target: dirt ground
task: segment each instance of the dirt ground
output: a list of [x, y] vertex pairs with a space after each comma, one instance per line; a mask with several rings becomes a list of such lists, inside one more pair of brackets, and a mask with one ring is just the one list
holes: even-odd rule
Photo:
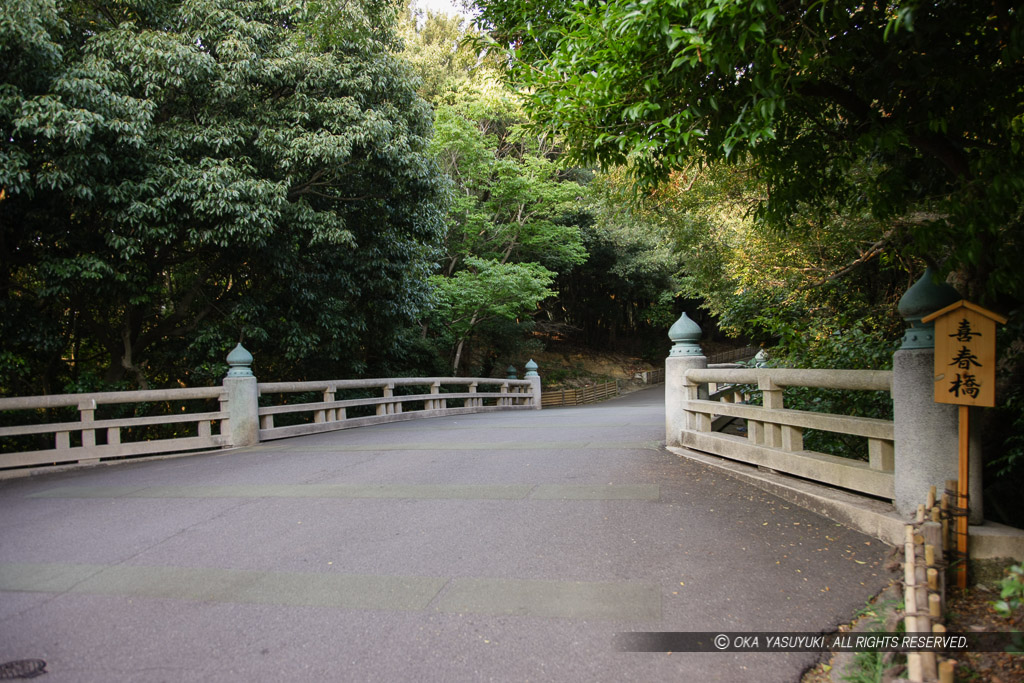
[[[986, 631], [1007, 631], [1020, 629], [1024, 615], [1019, 615], [1015, 623], [1000, 616], [993, 610], [990, 603], [999, 599], [999, 589], [980, 584], [962, 591], [954, 590], [950, 592], [947, 604], [947, 629], [953, 632]], [[978, 653], [968, 653], [958, 664], [955, 673], [957, 681], [987, 683], [1019, 683], [1024, 680], [1024, 654], [1014, 653]]]
[[659, 369], [641, 358], [612, 352], [600, 352], [571, 348], [551, 349], [537, 353], [534, 359], [539, 365], [539, 372], [544, 380], [545, 386], [568, 388], [576, 388], [603, 382], [619, 380], [633, 380], [638, 373]]
[[[948, 632], [959, 633], [976, 631], [997, 632], [1020, 630], [1024, 622], [1024, 613], [1012, 622], [1000, 616], [991, 608], [991, 603], [999, 598], [999, 588], [984, 584], [979, 584], [963, 591], [953, 589], [949, 591], [946, 614], [946, 624]], [[955, 681], [962, 683], [1021, 683], [1024, 679], [1024, 654], [1000, 652], [976, 652], [967, 654], [958, 661], [955, 672]], [[837, 670], [837, 657], [833, 656], [806, 672], [800, 683], [837, 683], [844, 680], [842, 672]], [[855, 627], [856, 622], [839, 627], [839, 631], [848, 631]], [[872, 680], [869, 678], [852, 678], [858, 682]], [[881, 683], [889, 678], [878, 678]], [[892, 671], [898, 675], [900, 671]]]

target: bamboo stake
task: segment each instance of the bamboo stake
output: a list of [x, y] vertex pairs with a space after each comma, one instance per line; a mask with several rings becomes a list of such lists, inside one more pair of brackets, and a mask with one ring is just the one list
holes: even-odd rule
[[929, 544], [936, 551], [940, 549], [942, 544], [942, 528], [941, 523], [934, 521], [928, 521], [923, 524], [921, 528], [921, 532], [925, 540], [926, 548]]
[[[921, 562], [917, 562], [915, 568], [916, 587], [915, 587], [917, 610], [922, 612], [928, 607], [930, 615], [930, 601], [925, 578], [925, 568]], [[925, 651], [920, 653], [921, 670], [922, 680], [931, 681], [937, 679], [937, 661], [935, 652]], [[932, 622], [930, 616], [919, 615], [917, 618], [916, 631], [922, 633], [932, 633]], [[923, 560], [923, 552], [921, 557], [916, 559]]]
[[907, 660], [908, 680], [914, 683], [923, 683], [923, 679], [921, 657], [920, 653], [907, 653]]
[[935, 652], [920, 652], [922, 680], [933, 681], [937, 678], [938, 674], [937, 669], [937, 660]]
[[[939, 555], [941, 546], [943, 542], [942, 533], [942, 524], [935, 522], [927, 522], [920, 528], [925, 539], [925, 559], [927, 570], [926, 574], [930, 590], [938, 592], [942, 601], [941, 605], [943, 612], [945, 609], [945, 601], [946, 577], [944, 572], [938, 572]], [[935, 585], [932, 585], [933, 575], [934, 574]]]
[[928, 495], [926, 501], [927, 501], [925, 506], [928, 510], [934, 507], [936, 500], [936, 488], [933, 484], [929, 489]]
[[915, 556], [913, 539], [914, 531], [912, 525], [906, 525], [905, 530], [906, 534], [904, 567], [905, 601], [905, 613], [906, 631], [910, 633], [917, 632], [917, 609], [916, 585]]
[[951, 659], [943, 661], [939, 665], [939, 677], [940, 683], [954, 683], [954, 672], [957, 661]]

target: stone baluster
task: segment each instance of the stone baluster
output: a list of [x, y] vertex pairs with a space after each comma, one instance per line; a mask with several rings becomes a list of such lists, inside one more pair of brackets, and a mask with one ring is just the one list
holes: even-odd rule
[[237, 447], [254, 445], [259, 442], [258, 393], [257, 381], [251, 370], [253, 356], [240, 343], [226, 356], [230, 368], [222, 383], [225, 390], [225, 397], [229, 416], [227, 425], [232, 446]]
[[684, 409], [687, 398], [687, 388], [685, 384], [685, 372], [692, 368], [707, 368], [707, 359], [698, 343], [702, 334], [701, 328], [684, 313], [669, 329], [668, 335], [673, 344], [665, 368], [666, 443], [670, 446], [681, 446], [680, 436], [683, 429], [688, 427], [693, 428]]
[[[921, 323], [922, 318], [962, 299], [959, 293], [948, 284], [934, 282], [932, 269], [928, 268], [923, 276], [902, 297], [898, 306], [899, 313], [909, 324], [900, 348], [893, 356], [894, 447], [894, 471], [895, 507], [899, 513], [908, 516], [915, 513], [923, 491], [928, 491], [930, 486], [943, 487], [947, 479], [956, 479], [958, 475], [958, 406], [934, 402], [934, 325]], [[973, 442], [970, 451], [970, 522], [979, 525], [983, 521], [980, 451]]]

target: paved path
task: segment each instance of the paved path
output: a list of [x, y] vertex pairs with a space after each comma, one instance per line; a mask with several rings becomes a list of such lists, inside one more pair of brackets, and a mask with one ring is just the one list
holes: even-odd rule
[[662, 449], [663, 432], [663, 390], [656, 388], [593, 406], [532, 412], [496, 413], [398, 423], [285, 440], [242, 451], [66, 472], [0, 483], [0, 662], [38, 657], [48, 662], [47, 681], [794, 681], [818, 658], [814, 654], [620, 653], [612, 645], [614, 634], [625, 631], [829, 631], [886, 584], [883, 544]]

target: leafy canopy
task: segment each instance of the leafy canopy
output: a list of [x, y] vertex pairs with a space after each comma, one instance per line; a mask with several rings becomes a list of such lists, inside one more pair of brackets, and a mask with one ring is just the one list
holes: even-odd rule
[[[426, 281], [442, 230], [442, 187], [426, 151], [432, 128], [429, 107], [416, 93], [410, 72], [391, 52], [391, 31], [376, 22], [393, 14], [387, 1], [308, 4], [290, 0], [130, 0], [114, 3], [55, 3], [44, 0], [13, 0], [0, 7], [0, 213], [4, 236], [0, 248], [0, 328], [4, 341], [2, 388], [26, 394], [55, 389], [87, 372], [136, 383], [209, 380], [225, 350], [242, 335], [254, 346], [263, 377], [357, 372], [385, 352], [397, 329], [416, 319], [429, 302]], [[331, 15], [359, 19], [339, 25], [324, 23]]]
[[[533, 120], [565, 137], [574, 162], [607, 166], [630, 162], [642, 183], [658, 183], [693, 160], [751, 160], [768, 190], [760, 216], [782, 226], [804, 206], [863, 209], [880, 219], [928, 209], [933, 219], [907, 229], [920, 255], [963, 273], [970, 295], [1009, 307], [1024, 299], [1024, 281], [1012, 255], [1019, 253], [1024, 182], [1024, 109], [1021, 86], [1024, 25], [1019, 8], [1002, 2], [789, 0], [587, 0], [555, 5], [528, 0], [484, 0], [481, 21], [510, 53], [510, 77], [527, 97], [527, 108]], [[858, 164], [866, 174], [849, 173]]]

